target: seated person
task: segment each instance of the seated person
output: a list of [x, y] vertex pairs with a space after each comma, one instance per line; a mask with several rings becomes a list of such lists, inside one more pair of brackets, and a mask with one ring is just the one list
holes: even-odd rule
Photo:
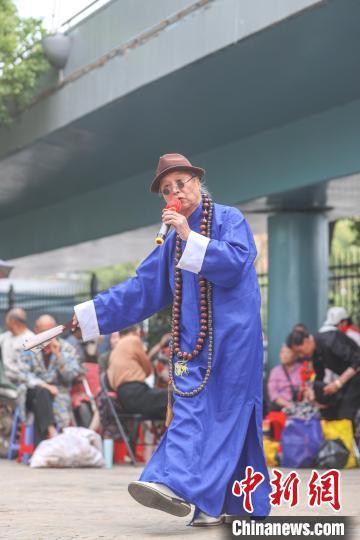
[[167, 407], [167, 397], [168, 393], [166, 389], [151, 388], [145, 383], [145, 379], [152, 373], [152, 366], [149, 358], [144, 349], [140, 336], [140, 330], [136, 325], [120, 332], [120, 338], [110, 355], [107, 376], [111, 388], [117, 393], [120, 404], [125, 412], [132, 413], [138, 413], [143, 415], [150, 419], [165, 419]]
[[[110, 349], [103, 352], [102, 352], [98, 358], [98, 363], [101, 374], [102, 373], [108, 369], [110, 355], [112, 350], [114, 349], [118, 342], [120, 338], [120, 333], [118, 332], [113, 332], [109, 337], [109, 341]], [[81, 334], [81, 329], [80, 332]]]
[[[24, 368], [25, 383], [27, 388], [26, 399], [26, 408], [34, 413], [34, 439], [35, 446], [45, 438], [56, 435], [57, 430], [69, 426], [73, 419], [70, 392], [71, 386], [74, 380], [82, 371], [75, 348], [61, 338], [55, 338], [39, 352], [27, 351], [22, 353], [22, 360]], [[57, 325], [55, 319], [49, 315], [43, 315], [36, 321], [35, 330], [37, 334]]]
[[14, 308], [9, 310], [5, 318], [5, 325], [8, 331], [0, 335], [0, 342], [1, 352], [5, 374], [8, 380], [17, 387], [22, 384], [22, 371], [20, 359], [20, 356], [23, 349], [23, 344], [25, 340], [33, 336], [35, 334], [27, 327], [27, 315], [24, 309], [20, 308]]
[[[316, 375], [314, 384], [314, 388], [316, 401], [322, 405], [321, 415], [328, 420], [345, 418], [353, 420], [357, 410], [360, 406], [360, 350], [353, 340], [335, 328], [311, 336], [307, 332], [293, 331], [287, 338], [287, 346], [297, 355], [301, 357], [312, 357], [314, 371]], [[336, 379], [328, 384], [324, 382], [327, 368], [337, 375]]]
[[268, 381], [268, 395], [270, 402], [269, 410], [279, 410], [290, 407], [299, 400], [300, 389], [302, 381], [301, 378], [301, 366], [292, 350], [285, 345], [283, 345], [280, 351], [280, 355], [281, 364], [276, 366], [271, 370]]

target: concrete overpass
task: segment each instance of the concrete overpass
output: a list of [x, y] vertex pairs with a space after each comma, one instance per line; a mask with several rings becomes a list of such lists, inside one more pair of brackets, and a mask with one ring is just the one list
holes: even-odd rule
[[[265, 230], [267, 218], [270, 250], [269, 323], [270, 361], [276, 361], [278, 348], [291, 324], [302, 321], [315, 331], [324, 316], [327, 300], [328, 220], [358, 213], [360, 156], [360, 74], [358, 66], [360, 4], [355, 0], [264, 0], [256, 2], [249, 0], [157, 0], [148, 4], [138, 0], [114, 0], [71, 29], [72, 49], [61, 83], [50, 71], [35, 102], [10, 129], [0, 129], [0, 227], [2, 258], [14, 259], [75, 245], [99, 249], [101, 238], [118, 235], [118, 262], [144, 254], [158, 219], [161, 202], [147, 192], [159, 154], [175, 151], [187, 154], [194, 163], [207, 168], [207, 182], [217, 202], [240, 206], [257, 230]], [[46, 255], [62, 270], [65, 262], [59, 250]], [[138, 250], [134, 250], [130, 231], [142, 229]], [[82, 266], [72, 259], [73, 269]]]

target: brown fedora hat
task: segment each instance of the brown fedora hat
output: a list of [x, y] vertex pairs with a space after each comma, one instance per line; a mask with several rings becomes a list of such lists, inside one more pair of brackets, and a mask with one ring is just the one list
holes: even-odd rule
[[170, 154], [166, 154], [160, 157], [155, 177], [150, 186], [150, 191], [154, 193], [159, 193], [159, 186], [161, 178], [168, 173], [177, 170], [186, 170], [195, 174], [202, 178], [205, 173], [205, 169], [198, 167], [194, 167], [186, 157], [180, 154], [176, 153], [172, 153]]

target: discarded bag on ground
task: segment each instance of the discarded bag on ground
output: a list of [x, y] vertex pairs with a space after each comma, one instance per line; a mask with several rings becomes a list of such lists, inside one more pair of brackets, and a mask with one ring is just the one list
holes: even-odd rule
[[102, 452], [102, 448], [101, 437], [95, 432], [89, 429], [80, 427], [70, 427], [64, 429], [64, 432], [50, 439], [42, 441], [35, 450], [30, 462], [30, 466], [34, 468], [55, 467], [63, 468], [70, 467], [104, 467], [104, 462]]
[[352, 468], [357, 466], [356, 459], [354, 452], [354, 445], [353, 447], [354, 438], [352, 422], [350, 419], [330, 420], [324, 420], [324, 418], [321, 422], [324, 435], [325, 439], [328, 440], [341, 439], [344, 445], [348, 450], [348, 459], [346, 463], [345, 468]]
[[320, 419], [313, 417], [307, 420], [296, 418], [289, 418], [281, 435], [281, 445], [282, 449], [281, 466], [293, 468], [306, 467], [310, 467], [314, 465], [318, 452], [324, 440]]
[[318, 453], [316, 461], [316, 467], [323, 469], [342, 469], [345, 467], [349, 457], [349, 451], [346, 447], [342, 440], [339, 438], [337, 439], [326, 440], [321, 447]]

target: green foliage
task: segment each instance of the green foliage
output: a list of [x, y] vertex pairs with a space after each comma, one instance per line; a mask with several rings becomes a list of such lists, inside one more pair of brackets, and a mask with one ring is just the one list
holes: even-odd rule
[[335, 227], [331, 248], [331, 255], [336, 258], [342, 258], [353, 255], [353, 256], [360, 255], [360, 220], [356, 218], [352, 219], [342, 219], [337, 221]]
[[147, 339], [150, 348], [154, 345], [160, 341], [163, 335], [171, 331], [172, 307], [173, 306], [169, 306], [161, 311], [153, 315], [149, 320], [149, 329]]
[[[112, 286], [122, 282], [135, 275], [136, 269], [139, 263], [140, 262], [129, 262], [109, 267], [89, 271], [96, 274], [98, 288], [99, 292], [105, 290]], [[160, 340], [163, 335], [171, 330], [171, 306], [170, 306], [150, 317], [149, 322], [147, 340], [150, 348]]]
[[345, 307], [355, 323], [360, 325], [360, 271], [359, 267], [360, 255], [360, 221], [358, 218], [338, 220], [335, 225], [331, 249], [330, 268], [329, 305], [333, 305]]
[[351, 230], [354, 235], [353, 244], [358, 247], [360, 248], [360, 218], [356, 218], [352, 220], [350, 226]]
[[32, 18], [21, 19], [12, 0], [0, 0], [0, 124], [10, 125], [12, 118], [31, 102], [41, 73], [48, 69], [49, 65], [44, 55], [40, 40], [45, 35], [45, 31], [40, 20]]
[[139, 263], [137, 262], [129, 262], [107, 267], [94, 270], [90, 270], [91, 273], [95, 273], [97, 280], [98, 290], [101, 291], [105, 290], [114, 285], [122, 282], [135, 275], [136, 269]]

